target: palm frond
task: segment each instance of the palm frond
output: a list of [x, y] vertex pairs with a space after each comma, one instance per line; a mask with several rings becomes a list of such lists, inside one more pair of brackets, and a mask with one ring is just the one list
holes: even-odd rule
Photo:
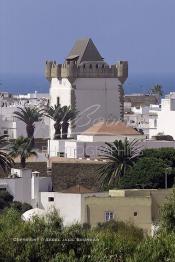
[[140, 145], [140, 141], [135, 139], [130, 142], [127, 138], [123, 141], [119, 140], [117, 140], [112, 143], [105, 143], [105, 146], [100, 147], [99, 150], [99, 157], [108, 161], [98, 170], [99, 176], [100, 181], [102, 181], [102, 184], [107, 183], [109, 185], [114, 181], [115, 181], [120, 178], [119, 177], [124, 175], [126, 171], [129, 166], [133, 166], [134, 162], [138, 159], [143, 148], [144, 147]]

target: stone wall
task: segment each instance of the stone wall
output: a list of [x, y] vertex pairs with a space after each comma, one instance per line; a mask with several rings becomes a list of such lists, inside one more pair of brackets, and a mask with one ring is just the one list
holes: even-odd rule
[[74, 162], [70, 163], [66, 162], [68, 163], [52, 163], [52, 171], [53, 187], [54, 191], [60, 191], [68, 188], [77, 184], [79, 184], [96, 191], [100, 191], [98, 176], [98, 170], [102, 163], [91, 163], [93, 162], [87, 163], [72, 163]]

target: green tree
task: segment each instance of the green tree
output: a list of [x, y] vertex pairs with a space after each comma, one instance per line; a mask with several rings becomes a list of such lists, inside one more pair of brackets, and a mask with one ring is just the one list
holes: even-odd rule
[[122, 221], [119, 221], [112, 220], [105, 222], [101, 223], [97, 223], [99, 224], [94, 228], [94, 232], [104, 232], [109, 231], [107, 232], [115, 233], [120, 235], [124, 235], [126, 238], [130, 238], [131, 235], [132, 237], [132, 239], [136, 241], [138, 241], [140, 238], [140, 241], [142, 241], [144, 237], [143, 232], [143, 230], [138, 228], [132, 224], [127, 224]]
[[34, 143], [34, 139], [35, 123], [41, 121], [43, 116], [43, 110], [36, 107], [32, 107], [26, 106], [24, 108], [20, 107], [18, 107], [18, 111], [15, 111], [14, 114], [15, 117], [20, 120], [26, 124], [26, 130], [28, 138], [30, 138], [32, 142], [33, 145]]
[[134, 252], [134, 255], [132, 255], [125, 260], [128, 262], [144, 262], [142, 261], [149, 262], [171, 262], [175, 261], [175, 254], [174, 250], [175, 240], [175, 235], [174, 233], [170, 234], [162, 233], [152, 238], [147, 238], [144, 242], [140, 243], [136, 248]]
[[154, 157], [152, 158], [162, 159], [167, 165], [168, 166], [175, 167], [175, 149], [173, 148], [161, 148], [157, 149], [145, 149], [143, 152], [143, 157], [147, 157], [149, 158]]
[[132, 255], [140, 241], [133, 241], [132, 236], [131, 234], [130, 237], [125, 237], [125, 235], [116, 234], [115, 232], [105, 231], [107, 232], [101, 232], [97, 234], [95, 234], [94, 239], [96, 239], [97, 240], [93, 242], [93, 246], [91, 252], [91, 256], [90, 254], [91, 259], [88, 261], [95, 262], [93, 261], [108, 262], [125, 262], [127, 257], [129, 257]]
[[[121, 178], [118, 186], [121, 188], [165, 188], [165, 169], [167, 168], [167, 164], [161, 159], [153, 157], [141, 157], [135, 164], [132, 168], [128, 169], [127, 174], [123, 177]], [[173, 177], [169, 177], [168, 180], [168, 185], [169, 187], [173, 185], [174, 181]]]
[[62, 110], [61, 109], [60, 105], [57, 105], [53, 106], [49, 106], [45, 109], [45, 113], [47, 117], [51, 118], [54, 122], [54, 128], [55, 130], [54, 139], [61, 139], [61, 122], [63, 118]]
[[[8, 173], [11, 168], [14, 164], [14, 162], [12, 158], [5, 152], [1, 150], [0, 153], [0, 167], [3, 171], [4, 173]], [[9, 136], [5, 135], [1, 135], [3, 136], [0, 136], [0, 147], [4, 147], [2, 146], [6, 145], [7, 141], [6, 138]]]
[[160, 103], [161, 101], [161, 96], [162, 98], [164, 94], [162, 86], [158, 84], [154, 85], [150, 90], [150, 94], [155, 96], [157, 98], [157, 102]]
[[[46, 111], [46, 115], [54, 121], [54, 125], [55, 131], [54, 139], [67, 139], [68, 130], [70, 123], [75, 117], [76, 116], [76, 112], [69, 106], [65, 106], [61, 107], [60, 105], [55, 105], [54, 107], [52, 106], [47, 107], [45, 111]], [[61, 138], [61, 134], [62, 132], [62, 136]]]
[[138, 140], [134, 140], [130, 142], [127, 138], [123, 141], [121, 140], [117, 140], [112, 143], [106, 143], [105, 142], [106, 146], [100, 148], [100, 155], [101, 159], [106, 160], [106, 163], [101, 167], [100, 167], [98, 171], [100, 175], [99, 177], [103, 186], [108, 185], [108, 186], [113, 185], [118, 181], [119, 181], [119, 178], [124, 176], [125, 175], [128, 168], [134, 165], [134, 164], [139, 157], [142, 149], [140, 144]]
[[158, 97], [162, 97], [164, 93], [163, 90], [162, 86], [159, 84], [154, 85], [151, 89], [151, 94], [154, 94], [160, 96]]
[[165, 203], [164, 204], [161, 208], [160, 213], [161, 217], [160, 218], [161, 223], [161, 228], [167, 231], [168, 232], [174, 232], [175, 234], [175, 189], [174, 189], [171, 195], [168, 196]]
[[77, 224], [67, 227], [63, 227], [62, 220], [55, 211], [47, 215], [46, 219], [35, 217], [31, 222], [25, 222], [21, 220], [21, 212], [19, 212], [13, 208], [7, 208], [0, 216], [0, 261], [37, 262], [49, 262], [47, 261], [56, 262], [60, 261], [71, 262], [93, 262], [95, 261], [110, 262], [118, 261], [123, 262], [135, 252], [137, 246], [143, 241], [143, 236], [139, 229], [134, 228], [134, 226], [118, 224], [116, 229], [114, 224], [111, 229], [111, 225], [104, 228], [92, 229], [84, 230], [82, 226]]
[[67, 139], [68, 129], [70, 124], [70, 120], [71, 122], [74, 118], [75, 120], [76, 114], [75, 110], [71, 109], [71, 107], [69, 106], [63, 106], [61, 109], [63, 117], [62, 120], [62, 125], [61, 123], [62, 131], [62, 139]]
[[31, 141], [30, 138], [25, 138], [21, 136], [22, 137], [19, 137], [10, 144], [9, 149], [9, 156], [14, 158], [19, 157], [20, 157], [20, 159], [21, 167], [24, 168], [26, 167], [26, 159], [33, 155], [33, 156], [37, 156], [37, 155], [36, 151], [33, 150], [33, 146]]

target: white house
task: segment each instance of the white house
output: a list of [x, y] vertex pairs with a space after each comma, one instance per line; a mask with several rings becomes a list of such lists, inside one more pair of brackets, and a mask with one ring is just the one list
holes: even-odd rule
[[111, 190], [108, 192], [94, 192], [80, 185], [76, 185], [61, 192], [52, 192], [51, 177], [39, 177], [37, 172], [32, 172], [28, 169], [12, 169], [11, 176], [5, 179], [0, 179], [0, 190], [6, 190], [14, 196], [14, 200], [24, 202], [31, 204], [34, 207], [24, 213], [21, 218], [26, 221], [32, 220], [34, 216], [44, 217], [53, 210], [56, 210], [62, 219], [64, 226], [69, 226], [76, 223], [82, 224], [87, 223], [92, 226], [96, 226], [100, 222], [105, 222], [113, 219], [119, 221], [130, 222], [141, 228], [150, 235], [152, 235], [154, 222], [158, 220], [159, 216], [159, 208], [166, 198], [172, 191], [172, 189], [165, 190], [147, 189]]
[[152, 111], [153, 113], [150, 118], [150, 138], [158, 134], [166, 135], [170, 135], [171, 136], [175, 139], [175, 130], [174, 126], [175, 112], [175, 92], [171, 92], [170, 94], [165, 96], [165, 98], [161, 100], [161, 109], [157, 110], [159, 111], [153, 110]]
[[105, 145], [105, 142], [113, 142], [116, 140], [124, 140], [126, 137], [130, 140], [138, 139], [142, 141], [145, 139], [145, 136], [141, 134], [133, 128], [127, 125], [123, 122], [120, 121], [116, 122], [98, 122], [77, 136], [77, 140], [70, 139], [66, 140], [48, 140], [48, 155], [51, 157], [60, 156], [58, 157], [73, 158], [87, 158], [94, 159], [98, 158], [99, 152], [100, 147]]
[[14, 197], [14, 201], [19, 201], [23, 203], [25, 202], [35, 207], [40, 204], [39, 203], [39, 193], [42, 191], [46, 192], [47, 191], [52, 191], [52, 182], [51, 177], [45, 177], [39, 176], [39, 172], [33, 172], [29, 169], [18, 169], [12, 168], [11, 170], [11, 174], [6, 178], [1, 178], [0, 181], [0, 190], [6, 190]]

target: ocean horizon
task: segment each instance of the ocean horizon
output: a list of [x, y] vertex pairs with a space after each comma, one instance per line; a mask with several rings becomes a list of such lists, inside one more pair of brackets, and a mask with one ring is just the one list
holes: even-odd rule
[[[49, 92], [49, 83], [50, 82], [45, 79], [44, 75], [21, 75], [23, 76], [15, 75], [1, 74], [0, 77], [0, 91], [5, 91], [13, 94], [26, 93], [30, 93], [35, 91], [44, 93]], [[127, 80], [124, 85], [125, 94], [138, 93], [148, 93], [151, 87], [155, 85], [155, 84], [159, 84], [162, 85], [165, 94], [175, 91], [175, 73], [170, 73], [172, 74], [131, 74], [129, 75]]]

